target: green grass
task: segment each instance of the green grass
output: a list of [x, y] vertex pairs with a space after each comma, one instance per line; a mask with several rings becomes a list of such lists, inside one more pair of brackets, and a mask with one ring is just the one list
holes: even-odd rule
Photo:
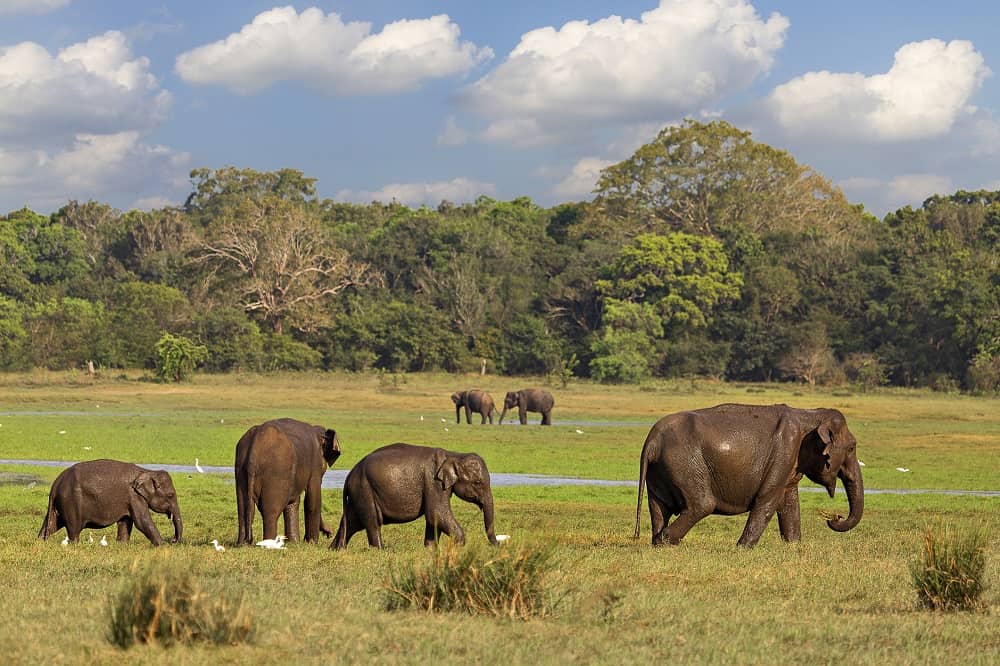
[[[651, 548], [648, 513], [644, 509], [641, 540], [632, 541], [636, 487], [496, 487], [497, 532], [512, 534], [512, 545], [541, 541], [553, 545], [553, 592], [563, 599], [553, 615], [522, 621], [457, 614], [383, 610], [383, 596], [393, 573], [426, 565], [422, 523], [384, 527], [385, 551], [372, 551], [357, 537], [345, 552], [295, 543], [285, 551], [238, 548], [232, 474], [173, 475], [185, 521], [185, 544], [155, 549], [137, 532], [131, 544], [59, 546], [62, 532], [44, 542], [35, 538], [45, 509], [48, 486], [60, 468], [0, 466], [0, 472], [30, 476], [0, 476], [0, 568], [4, 573], [4, 603], [0, 605], [0, 649], [8, 663], [108, 663], [124, 654], [106, 641], [108, 600], [154, 556], [178, 564], [207, 590], [242, 598], [257, 623], [253, 645], [219, 646], [133, 647], [126, 658], [139, 663], [330, 663], [424, 663], [435, 660], [481, 663], [639, 663], [662, 658], [682, 663], [771, 663], [782, 653], [806, 662], [983, 664], [1000, 662], [997, 610], [1000, 599], [1000, 498], [869, 494], [862, 524], [842, 535], [826, 528], [820, 510], [847, 510], [843, 494], [802, 493], [802, 543], [783, 544], [773, 523], [753, 551], [735, 548], [746, 517], [708, 517], [693, 528], [679, 547]], [[749, 393], [746, 386], [684, 383], [610, 388], [582, 383], [557, 390], [554, 428], [455, 426], [451, 391], [481, 385], [496, 396], [539, 380], [412, 375], [394, 391], [371, 377], [317, 374], [264, 377], [202, 377], [182, 386], [38, 373], [0, 376], [0, 458], [82, 459], [106, 456], [128, 460], [231, 466], [236, 439], [252, 424], [280, 416], [295, 416], [337, 429], [345, 451], [335, 468], [346, 469], [368, 451], [389, 442], [404, 441], [482, 453], [492, 472], [524, 472], [634, 480], [646, 427], [558, 425], [561, 421], [651, 422], [670, 411], [731, 401], [836, 407], [844, 411], [858, 440], [867, 488], [1000, 489], [1000, 412], [997, 399], [902, 391], [849, 396], [765, 386], [764, 393]], [[985, 590], [979, 612], [938, 614], [923, 610], [912, 585], [910, 567], [923, 551], [925, 530], [940, 525], [985, 534]], [[480, 514], [456, 498], [452, 504], [473, 548], [485, 545]], [[324, 493], [324, 518], [335, 526], [340, 516], [340, 492]], [[217, 554], [207, 542], [215, 537], [229, 548]], [[155, 516], [163, 534], [172, 531], [164, 516]]]

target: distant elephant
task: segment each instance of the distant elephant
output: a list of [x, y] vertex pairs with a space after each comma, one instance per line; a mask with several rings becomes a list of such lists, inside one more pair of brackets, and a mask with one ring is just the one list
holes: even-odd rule
[[235, 473], [239, 529], [237, 544], [254, 544], [253, 529], [254, 508], [258, 509], [262, 517], [264, 539], [274, 539], [277, 535], [277, 517], [283, 513], [285, 531], [288, 541], [299, 540], [299, 510], [301, 495], [305, 492], [305, 542], [316, 542], [321, 530], [327, 537], [332, 533], [322, 520], [321, 481], [327, 467], [333, 465], [341, 453], [339, 439], [335, 431], [288, 418], [282, 418], [251, 427], [241, 438], [236, 446]]
[[[856, 453], [856, 441], [842, 413], [833, 409], [797, 409], [782, 405], [765, 406], [725, 404], [710, 408], [680, 412], [663, 417], [650, 430], [641, 453], [639, 487], [634, 538], [638, 538], [643, 486], [648, 490], [653, 544], [677, 544], [694, 524], [709, 514], [732, 515], [750, 512], [738, 545], [750, 548], [757, 543], [773, 514], [777, 512], [780, 535], [787, 542], [800, 540], [800, 515], [798, 484], [803, 475], [827, 489], [833, 498], [838, 477], [843, 483], [849, 502], [849, 517], [827, 520], [828, 527], [840, 533], [852, 529], [862, 520], [864, 492], [860, 465]], [[678, 516], [667, 526], [667, 521], [674, 515]]]
[[505, 397], [503, 410], [498, 421], [501, 425], [508, 409], [517, 405], [520, 425], [527, 425], [527, 412], [540, 412], [542, 416], [541, 425], [551, 425], [551, 411], [554, 405], [554, 398], [549, 392], [541, 389], [531, 388], [513, 392], [508, 392]]
[[167, 472], [144, 469], [133, 464], [107, 459], [100, 459], [75, 464], [61, 472], [51, 486], [47, 511], [38, 536], [43, 540], [65, 526], [69, 541], [76, 542], [83, 528], [105, 528], [117, 522], [119, 542], [128, 542], [134, 525], [156, 546], [162, 545], [163, 540], [150, 515], [150, 511], [168, 515], [172, 520], [175, 532], [172, 543], [181, 541], [183, 528], [177, 496], [170, 476]]
[[495, 411], [494, 402], [492, 398], [487, 392], [475, 389], [457, 392], [452, 394], [451, 398], [456, 407], [456, 423], [461, 423], [461, 410], [464, 406], [467, 423], [471, 425], [471, 416], [473, 412], [481, 414], [481, 424], [485, 424], [488, 418], [490, 424], [493, 424], [493, 415]]
[[348, 474], [343, 490], [343, 513], [338, 530], [330, 548], [345, 549], [353, 534], [364, 529], [371, 547], [382, 548], [381, 525], [411, 522], [425, 515], [425, 547], [434, 544], [439, 533], [449, 534], [459, 545], [465, 542], [464, 532], [451, 511], [450, 500], [452, 493], [479, 507], [483, 512], [486, 535], [491, 544], [498, 544], [494, 532], [494, 508], [489, 473], [483, 458], [473, 453], [456, 453], [437, 448], [395, 443], [375, 450], [360, 460]]

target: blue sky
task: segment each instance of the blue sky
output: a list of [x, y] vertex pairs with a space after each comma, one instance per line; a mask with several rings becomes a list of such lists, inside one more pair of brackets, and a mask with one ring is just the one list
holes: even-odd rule
[[542, 205], [589, 198], [599, 169], [625, 158], [665, 126], [687, 118], [727, 120], [818, 170], [877, 215], [955, 189], [1000, 189], [999, 48], [993, 34], [1000, 20], [998, 3], [956, 0], [948, 3], [695, 0], [501, 2], [399, 0], [329, 1], [284, 5], [260, 1], [0, 0], [0, 213], [25, 206], [47, 213], [72, 199], [104, 201], [123, 209], [181, 203], [189, 191], [188, 173], [195, 167], [297, 168], [316, 179], [319, 195], [348, 201], [397, 200], [413, 205], [468, 201], [483, 193], [503, 200], [526, 194]]

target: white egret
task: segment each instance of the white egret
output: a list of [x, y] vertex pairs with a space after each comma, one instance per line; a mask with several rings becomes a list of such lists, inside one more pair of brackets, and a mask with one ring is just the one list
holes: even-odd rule
[[859, 466], [864, 467], [866, 466], [864, 462], [860, 460], [858, 460]]
[[447, 427], [445, 427], [444, 430], [445, 432], [449, 432], [449, 428]]
[[284, 543], [288, 538], [284, 535], [279, 535], [272, 539], [265, 539], [256, 543], [257, 546], [267, 549], [280, 549], [284, 548]]
[[583, 432], [581, 429], [577, 429], [574, 431], [578, 434], [584, 434], [584, 430]]
[[510, 539], [510, 535], [503, 534], [499, 534], [495, 537], [497, 541], [497, 542], [501, 544], [509, 540]]
[[90, 446], [85, 446], [84, 445], [83, 450], [89, 451], [92, 450], [92, 447]]
[[447, 419], [443, 418], [440, 419], [442, 423], [447, 423]]
[[200, 473], [204, 473], [204, 469], [200, 466], [198, 457], [196, 457], [195, 460], [195, 466], [196, 470]]
[[102, 535], [100, 542], [99, 542], [101, 546], [107, 546], [109, 545], [105, 535]]
[[88, 536], [88, 543], [94, 543], [94, 539], [91, 533]]
[[217, 539], [214, 539], [210, 542], [213, 544], [215, 552], [223, 552], [226, 550], [224, 546], [220, 545]]
[[422, 414], [419, 418], [420, 421], [424, 421], [424, 417]]
[[64, 430], [62, 430], [57, 433], [61, 435], [62, 435], [66, 434], [66, 431]]
[[64, 546], [68, 546], [70, 542], [69, 539], [68, 535], [62, 540], [61, 545]]
[[909, 468], [901, 467], [897, 467], [896, 470], [900, 472], [909, 472], [910, 470]]

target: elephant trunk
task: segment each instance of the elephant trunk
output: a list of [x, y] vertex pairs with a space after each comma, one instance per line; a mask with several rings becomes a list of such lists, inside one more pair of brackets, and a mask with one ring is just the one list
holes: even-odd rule
[[483, 512], [485, 532], [489, 541], [492, 545], [498, 545], [494, 530], [494, 506], [492, 493], [488, 490], [482, 501], [481, 506]]
[[828, 526], [834, 531], [845, 532], [854, 528], [861, 520], [864, 507], [864, 489], [860, 466], [856, 456], [852, 454], [837, 473], [843, 483], [848, 499], [850, 508], [849, 515], [846, 519], [836, 519], [827, 521]]
[[507, 405], [505, 404], [500, 414], [498, 424], [502, 425], [503, 421], [508, 409]]
[[175, 503], [171, 510], [170, 516], [172, 520], [174, 528], [174, 536], [172, 541], [175, 543], [179, 543], [182, 539], [183, 527], [179, 506]]

